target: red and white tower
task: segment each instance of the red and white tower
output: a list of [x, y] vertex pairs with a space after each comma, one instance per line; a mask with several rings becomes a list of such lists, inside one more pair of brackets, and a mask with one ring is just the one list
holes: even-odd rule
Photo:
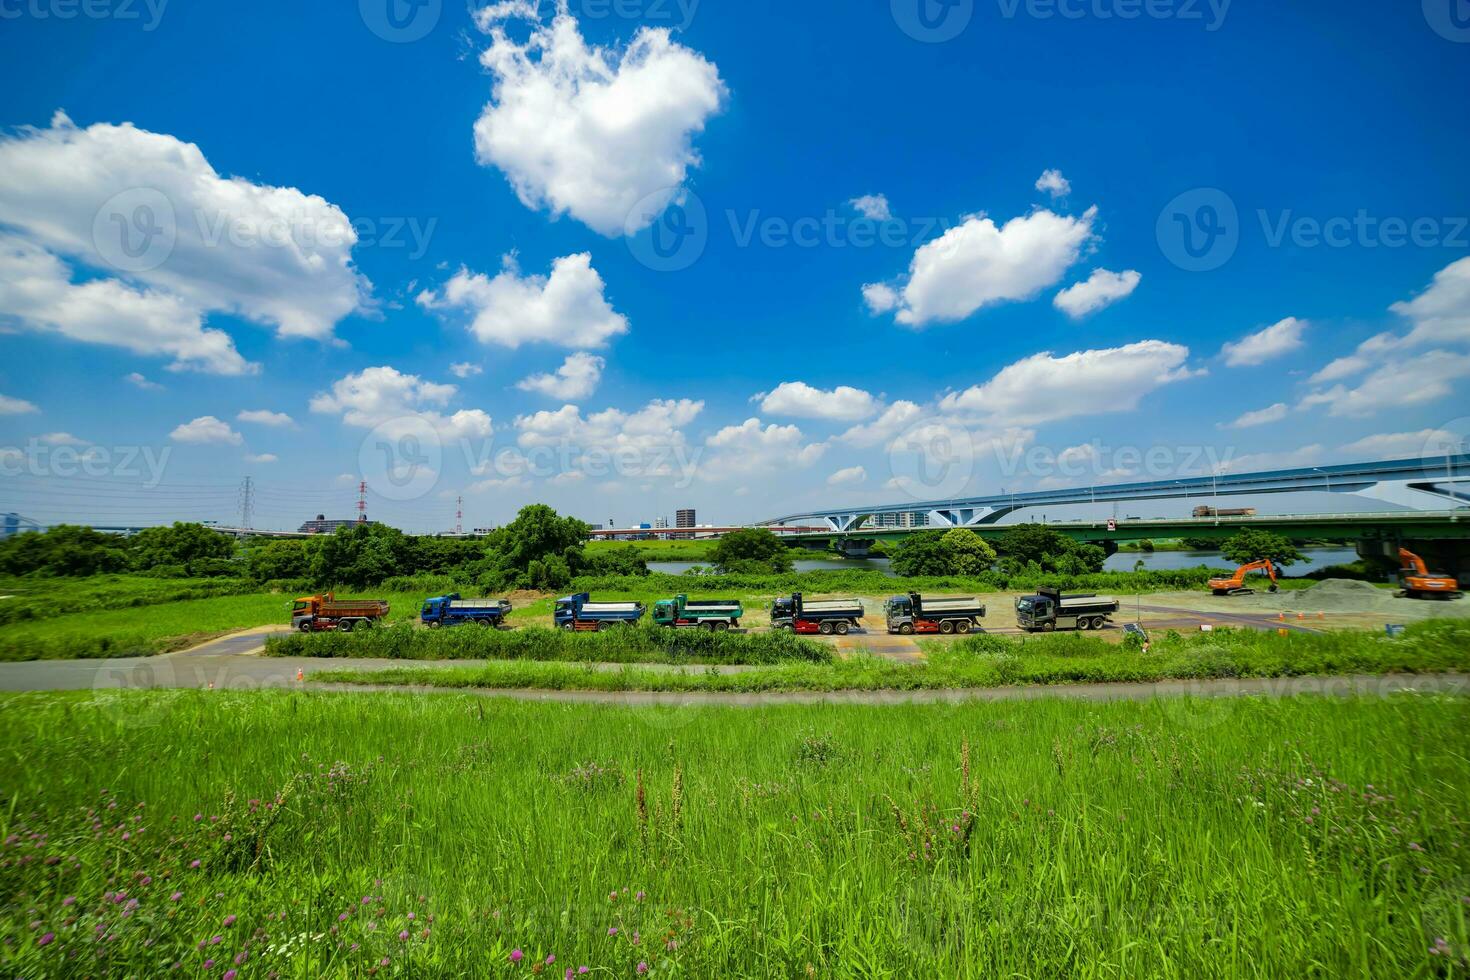
[[357, 505], [358, 514], [357, 519], [358, 524], [363, 524], [367, 522], [366, 511], [366, 495], [367, 489], [365, 481], [361, 481], [359, 487], [359, 495]]

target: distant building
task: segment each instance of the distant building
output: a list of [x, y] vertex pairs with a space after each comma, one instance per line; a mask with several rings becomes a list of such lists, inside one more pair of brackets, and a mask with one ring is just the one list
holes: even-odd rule
[[378, 522], [363, 519], [347, 520], [327, 520], [323, 514], [318, 514], [315, 519], [304, 522], [299, 529], [299, 533], [312, 534], [331, 534], [344, 527], [350, 528], [360, 524], [373, 524]]
[[676, 528], [697, 528], [696, 513], [695, 509], [690, 508], [677, 510], [675, 524]]
[[906, 529], [927, 527], [929, 522], [927, 512], [896, 512], [875, 514], [871, 515], [863, 525], [864, 528], [885, 529]]
[[655, 519], [654, 525], [655, 529], [665, 529], [669, 528], [669, 522], [667, 517], [661, 517]]

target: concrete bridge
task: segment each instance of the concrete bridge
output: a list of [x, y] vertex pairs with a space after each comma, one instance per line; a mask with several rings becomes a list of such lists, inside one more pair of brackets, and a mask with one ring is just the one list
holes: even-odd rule
[[825, 525], [830, 532], [845, 533], [874, 530], [864, 526], [874, 517], [886, 514], [920, 513], [926, 515], [929, 528], [966, 527], [979, 530], [1016, 511], [1037, 507], [1179, 499], [1217, 508], [1231, 508], [1230, 498], [1315, 491], [1348, 495], [1384, 502], [1410, 511], [1443, 510], [1470, 507], [1470, 452], [1453, 455], [1236, 474], [1213, 474], [1162, 480], [870, 506], [807, 511], [762, 522], [775, 531], [786, 525]]

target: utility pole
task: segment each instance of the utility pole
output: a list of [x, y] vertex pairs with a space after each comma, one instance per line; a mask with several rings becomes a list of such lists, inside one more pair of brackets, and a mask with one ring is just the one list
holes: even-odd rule
[[360, 524], [364, 524], [367, 522], [366, 513], [366, 498], [367, 486], [365, 481], [361, 481], [359, 486], [357, 508], [358, 515], [356, 520]]
[[245, 537], [247, 532], [252, 530], [254, 497], [254, 489], [253, 479], [247, 476], [243, 479], [239, 495], [239, 503], [241, 538]]
[[463, 535], [463, 513], [462, 509], [463, 501], [462, 495], [457, 497], [457, 506], [455, 531], [456, 535]]

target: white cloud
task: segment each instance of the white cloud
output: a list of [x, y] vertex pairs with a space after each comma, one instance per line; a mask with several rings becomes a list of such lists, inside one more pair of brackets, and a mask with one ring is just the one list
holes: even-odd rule
[[134, 287], [117, 279], [98, 278], [73, 283], [73, 269], [50, 252], [24, 239], [0, 233], [0, 313], [14, 317], [29, 329], [55, 333], [80, 342], [117, 346], [145, 355], [165, 354], [173, 358], [172, 369], [192, 369], [225, 375], [243, 375], [258, 370], [238, 353], [228, 333], [204, 327], [202, 310], [168, 291]]
[[[492, 39], [480, 60], [494, 78], [493, 95], [474, 127], [477, 159], [501, 169], [526, 207], [548, 209], [556, 216], [566, 213], [606, 236], [614, 237], [646, 228], [680, 192], [689, 170], [701, 163], [691, 141], [720, 108], [727, 93], [716, 66], [702, 55], [673, 41], [667, 29], [641, 28], [623, 51], [588, 45], [563, 1], [550, 24], [542, 22], [536, 5], [526, 0], [504, 0], [477, 11], [476, 22]], [[505, 29], [508, 20], [528, 20], [532, 28], [525, 44], [514, 43]]]
[[1046, 351], [1006, 366], [987, 382], [944, 397], [941, 402], [942, 411], [977, 414], [991, 425], [1027, 426], [1073, 417], [1134, 410], [1144, 397], [1160, 387], [1196, 376], [1186, 365], [1189, 348], [1157, 340], [1146, 340], [1122, 347], [1078, 352], [1057, 357]]
[[1448, 447], [1462, 441], [1449, 431], [1438, 429], [1424, 429], [1416, 431], [1376, 434], [1364, 437], [1340, 447], [1338, 453], [1363, 459], [1389, 459], [1417, 457], [1423, 455], [1433, 455], [1447, 450], [1435, 448], [1442, 446]]
[[1236, 429], [1253, 427], [1281, 421], [1287, 416], [1289, 409], [1285, 403], [1277, 403], [1263, 409], [1246, 412], [1223, 427]]
[[450, 369], [450, 373], [461, 379], [466, 379], [483, 374], [483, 368], [476, 364], [468, 362], [452, 363]]
[[278, 456], [270, 453], [262, 454], [248, 454], [243, 458], [247, 463], [258, 464], [270, 464], [278, 461]]
[[809, 467], [823, 456], [828, 447], [826, 443], [806, 443], [804, 435], [797, 426], [772, 424], [763, 427], [760, 419], [752, 417], [740, 424], [724, 427], [706, 440], [707, 446], [714, 450], [701, 472], [710, 479], [720, 479], [757, 473], [788, 472], [794, 469]]
[[133, 372], [125, 376], [124, 380], [142, 390], [151, 391], [156, 391], [163, 390], [164, 386], [150, 380], [139, 372]]
[[866, 481], [867, 473], [863, 466], [858, 465], [838, 470], [830, 475], [826, 481], [829, 486], [839, 486], [860, 484]]
[[1340, 384], [1324, 391], [1313, 392], [1302, 399], [1298, 407], [1328, 406], [1329, 415], [1337, 417], [1365, 417], [1384, 409], [1424, 404], [1464, 389], [1464, 378], [1470, 377], [1470, 356], [1442, 350], [1433, 350], [1411, 358], [1386, 361], [1370, 373], [1354, 389]]
[[1053, 302], [1055, 307], [1075, 319], [1083, 317], [1130, 295], [1137, 287], [1141, 279], [1141, 274], [1133, 270], [1117, 273], [1101, 268], [1094, 270], [1087, 280], [1073, 284], [1057, 293]]
[[850, 205], [865, 217], [875, 221], [889, 221], [892, 217], [891, 209], [886, 195], [879, 194], [864, 195], [851, 200]]
[[1414, 326], [1404, 340], [1405, 345], [1450, 344], [1470, 342], [1470, 257], [1464, 257], [1450, 264], [1436, 273], [1430, 286], [1412, 300], [1398, 302], [1389, 307], [1392, 311], [1408, 319]]
[[876, 315], [892, 311], [900, 304], [901, 298], [896, 290], [887, 284], [879, 283], [865, 284], [862, 288], [863, 299], [871, 312]]
[[311, 411], [324, 414], [341, 414], [344, 424], [361, 428], [371, 428], [404, 420], [421, 419], [433, 425], [443, 439], [488, 437], [493, 429], [491, 417], [479, 409], [462, 410], [448, 416], [437, 410], [446, 406], [458, 391], [457, 386], [426, 381], [415, 375], [405, 374], [389, 366], [379, 366], [346, 376], [334, 383], [330, 392], [317, 394], [310, 402]]
[[35, 404], [23, 399], [0, 395], [0, 416], [39, 413], [40, 409]]
[[232, 430], [227, 423], [213, 416], [202, 416], [176, 427], [169, 436], [172, 440], [183, 443], [200, 444], [219, 444], [240, 445], [243, 440], [240, 434]]
[[1368, 339], [1359, 345], [1354, 354], [1338, 358], [1331, 362], [1313, 375], [1309, 380], [1313, 383], [1324, 383], [1343, 380], [1361, 373], [1376, 364], [1382, 363], [1385, 355], [1393, 351], [1399, 344], [1399, 338], [1393, 334], [1384, 332]]
[[52, 446], [74, 446], [89, 445], [87, 441], [74, 436], [66, 432], [51, 432], [38, 437], [39, 442]]
[[237, 413], [237, 421], [251, 423], [274, 427], [288, 427], [294, 425], [294, 421], [289, 414], [263, 410], [247, 410]]
[[906, 280], [897, 288], [871, 283], [862, 290], [871, 310], [877, 314], [895, 308], [897, 322], [916, 327], [935, 321], [954, 321], [966, 318], [984, 306], [1029, 299], [1056, 282], [1082, 256], [1084, 248], [1091, 242], [1096, 209], [1091, 207], [1080, 219], [1042, 210], [1009, 221], [999, 227], [986, 215], [973, 215], [937, 239], [923, 245], [914, 254]]
[[[78, 127], [58, 112], [49, 128], [26, 128], [0, 141], [0, 218], [29, 249], [6, 243], [7, 260], [0, 270], [0, 308], [34, 329], [52, 330], [82, 340], [170, 354], [177, 365], [220, 373], [242, 373], [243, 364], [226, 334], [202, 329], [205, 315], [217, 311], [273, 328], [280, 337], [330, 338], [338, 321], [363, 307], [371, 287], [352, 264], [356, 234], [346, 214], [318, 196], [217, 173], [196, 145], [127, 124]], [[71, 269], [59, 256], [114, 276], [72, 284]], [[121, 305], [121, 316], [102, 329], [98, 310]], [[151, 243], [154, 250], [137, 259], [126, 252]], [[157, 233], [141, 239], [142, 223]]]
[[900, 400], [887, 407], [879, 417], [870, 423], [854, 426], [839, 436], [840, 441], [859, 448], [865, 448], [887, 443], [923, 417], [923, 410], [915, 402]]
[[1067, 196], [1071, 191], [1071, 184], [1063, 175], [1059, 169], [1046, 169], [1036, 181], [1035, 186], [1037, 190], [1049, 193], [1053, 199]]
[[839, 386], [831, 390], [818, 389], [803, 382], [782, 382], [771, 392], [757, 394], [752, 400], [760, 400], [761, 410], [768, 414], [796, 417], [842, 421], [855, 421], [870, 417], [881, 407], [881, 403], [867, 391], [847, 386]]
[[526, 378], [517, 383], [516, 387], [521, 390], [534, 392], [565, 401], [578, 401], [590, 397], [598, 387], [605, 365], [605, 359], [579, 351], [569, 356], [554, 373], [537, 374]]
[[541, 446], [567, 446], [584, 452], [594, 449], [611, 452], [625, 450], [641, 453], [661, 451], [686, 444], [682, 427], [692, 422], [703, 410], [703, 401], [681, 400], [654, 400], [631, 414], [613, 407], [584, 417], [576, 405], [566, 405], [556, 411], [542, 411], [515, 419], [519, 445], [525, 448]]
[[1227, 365], [1233, 367], [1258, 365], [1296, 350], [1304, 345], [1302, 336], [1309, 322], [1293, 317], [1288, 317], [1260, 331], [1224, 345], [1221, 352]]
[[550, 276], [522, 276], [514, 254], [504, 257], [502, 271], [493, 278], [463, 268], [437, 293], [428, 290], [420, 294], [417, 301], [427, 309], [465, 309], [474, 315], [468, 329], [481, 341], [514, 349], [525, 343], [545, 342], [571, 348], [598, 348], [629, 330], [627, 318], [615, 312], [604, 297], [605, 283], [592, 267], [590, 253], [581, 253], [555, 259]]

